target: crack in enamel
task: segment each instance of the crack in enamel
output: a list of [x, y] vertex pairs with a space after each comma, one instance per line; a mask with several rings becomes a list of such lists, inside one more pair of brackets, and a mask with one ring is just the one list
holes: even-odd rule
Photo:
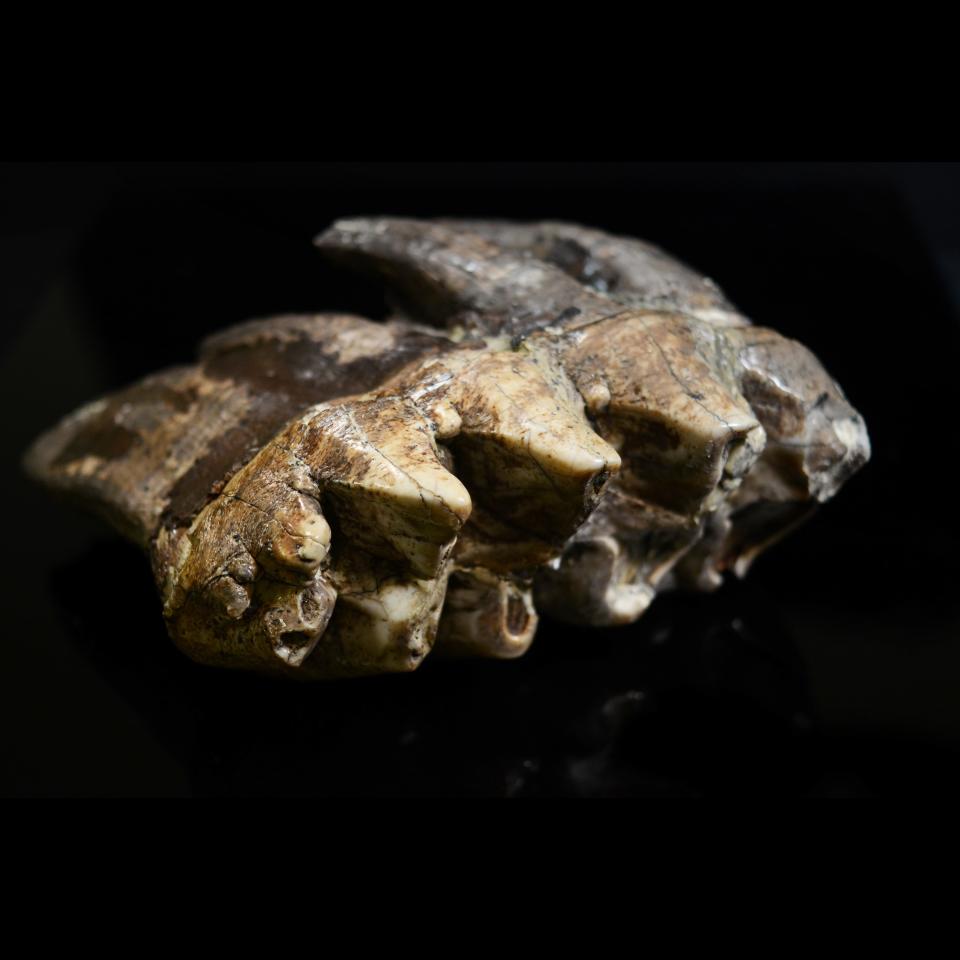
[[535, 636], [539, 609], [557, 618], [595, 626], [630, 622], [642, 615], [660, 589], [715, 589], [726, 570], [742, 577], [757, 555], [802, 522], [868, 460], [871, 450], [863, 421], [809, 349], [743, 317], [714, 283], [648, 243], [570, 224], [382, 219], [339, 221], [316, 240], [322, 253], [384, 280], [401, 312], [385, 323], [335, 313], [287, 316], [245, 322], [205, 340], [198, 364], [166, 370], [78, 410], [36, 441], [24, 463], [37, 480], [95, 510], [149, 552], [171, 638], [198, 662], [310, 679], [413, 670], [435, 648], [444, 655], [510, 658], [524, 654]]

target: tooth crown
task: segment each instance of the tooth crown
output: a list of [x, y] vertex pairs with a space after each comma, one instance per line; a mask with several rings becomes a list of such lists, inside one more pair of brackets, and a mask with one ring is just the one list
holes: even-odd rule
[[323, 253], [385, 279], [404, 312], [385, 324], [343, 314], [283, 316], [240, 324], [205, 341], [197, 365], [166, 370], [75, 412], [35, 442], [24, 461], [32, 476], [99, 512], [149, 552], [170, 634], [181, 650], [204, 663], [311, 679], [413, 670], [433, 648], [449, 656], [516, 657], [527, 650], [536, 630], [537, 608], [573, 622], [604, 625], [633, 622], [663, 588], [715, 589], [727, 569], [743, 575], [755, 557], [828, 499], [870, 456], [865, 424], [809, 349], [744, 319], [714, 283], [649, 244], [569, 224], [359, 219], [337, 223], [316, 241]]

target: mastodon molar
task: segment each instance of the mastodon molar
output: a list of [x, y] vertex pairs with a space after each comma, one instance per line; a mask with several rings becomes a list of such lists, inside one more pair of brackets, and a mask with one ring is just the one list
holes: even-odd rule
[[727, 569], [742, 576], [756, 556], [835, 494], [871, 455], [865, 424], [813, 354], [799, 343], [749, 322], [712, 282], [650, 244], [575, 225], [374, 218], [338, 222], [316, 240], [322, 253], [384, 280], [399, 312], [384, 324], [345, 314], [292, 315], [249, 321], [205, 340], [197, 364], [164, 371], [80, 409], [35, 442], [24, 463], [37, 480], [99, 512], [150, 554], [169, 632], [181, 651], [204, 663], [310, 679], [415, 670], [435, 647], [446, 655], [512, 658], [527, 651], [537, 628], [537, 607], [558, 618], [595, 626], [629, 623], [642, 615], [660, 589], [716, 589]]

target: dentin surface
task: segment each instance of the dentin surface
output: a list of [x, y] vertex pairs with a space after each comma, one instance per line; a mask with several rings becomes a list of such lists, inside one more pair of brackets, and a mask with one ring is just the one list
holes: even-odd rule
[[535, 637], [537, 610], [587, 625], [628, 623], [641, 615], [659, 590], [680, 586], [712, 590], [727, 569], [742, 575], [754, 558], [829, 498], [870, 456], [865, 424], [809, 349], [772, 331], [752, 326], [710, 281], [647, 243], [569, 224], [358, 219], [337, 223], [316, 241], [322, 252], [384, 279], [402, 312], [387, 324], [336, 314], [284, 316], [240, 324], [205, 341], [197, 365], [165, 371], [79, 410], [37, 441], [24, 460], [33, 477], [102, 514], [150, 554], [170, 634], [183, 652], [204, 663], [313, 679], [412, 670], [436, 647], [452, 656], [516, 657]]

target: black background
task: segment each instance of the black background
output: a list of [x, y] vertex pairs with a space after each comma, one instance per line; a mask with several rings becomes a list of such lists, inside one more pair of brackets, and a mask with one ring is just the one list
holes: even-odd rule
[[[896, 164], [318, 163], [314, 164], [6, 164], [0, 167], [0, 383], [3, 405], [3, 597], [0, 660], [0, 792], [9, 795], [435, 795], [922, 796], [960, 793], [960, 643], [954, 554], [958, 532], [953, 500], [953, 408], [960, 294], [960, 171], [956, 165]], [[188, 361], [201, 336], [242, 319], [279, 312], [344, 308], [376, 316], [383, 312], [380, 293], [323, 264], [309, 240], [335, 217], [378, 213], [568, 219], [652, 240], [712, 276], [750, 318], [803, 341], [817, 353], [867, 420], [874, 458], [809, 524], [757, 562], [749, 577], [709, 597], [662, 596], [637, 625], [595, 632], [544, 621], [529, 656], [509, 663], [427, 663], [414, 675], [306, 686], [208, 670], [185, 660], [167, 639], [146, 561], [98, 524], [51, 500], [21, 477], [18, 460], [31, 439], [77, 405], [167, 364]]]

